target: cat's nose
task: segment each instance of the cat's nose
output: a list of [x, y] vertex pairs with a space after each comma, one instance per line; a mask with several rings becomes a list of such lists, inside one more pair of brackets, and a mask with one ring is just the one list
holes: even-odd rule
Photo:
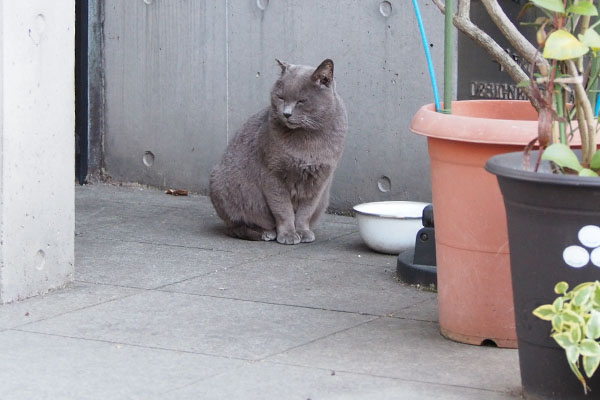
[[292, 115], [292, 113], [288, 111], [284, 111], [283, 114], [286, 118], [287, 119], [289, 119]]

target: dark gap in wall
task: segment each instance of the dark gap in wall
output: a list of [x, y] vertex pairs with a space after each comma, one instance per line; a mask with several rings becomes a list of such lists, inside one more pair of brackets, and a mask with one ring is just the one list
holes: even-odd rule
[[81, 184], [85, 184], [87, 179], [88, 167], [88, 0], [76, 0], [75, 5], [75, 13], [76, 17], [75, 26], [75, 148], [75, 173], [77, 181]]

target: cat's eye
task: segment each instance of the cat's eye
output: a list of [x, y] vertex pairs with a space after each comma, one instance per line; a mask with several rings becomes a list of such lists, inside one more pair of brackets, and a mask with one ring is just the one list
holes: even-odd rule
[[301, 99], [297, 101], [297, 104], [304, 104], [306, 101], [306, 99]]

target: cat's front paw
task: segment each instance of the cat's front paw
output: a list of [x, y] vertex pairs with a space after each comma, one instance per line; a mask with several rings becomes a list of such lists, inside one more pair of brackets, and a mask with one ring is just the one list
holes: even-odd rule
[[296, 232], [299, 234], [302, 243], [309, 243], [314, 241], [315, 240], [315, 236], [313, 232], [310, 230], [300, 230]]
[[298, 233], [294, 232], [290, 232], [292, 233], [281, 233], [277, 235], [277, 242], [281, 244], [285, 244], [294, 245], [300, 243], [301, 239]]
[[276, 240], [277, 236], [277, 234], [275, 230], [266, 230], [262, 232], [262, 237], [261, 235], [262, 240], [267, 241], [271, 241]]

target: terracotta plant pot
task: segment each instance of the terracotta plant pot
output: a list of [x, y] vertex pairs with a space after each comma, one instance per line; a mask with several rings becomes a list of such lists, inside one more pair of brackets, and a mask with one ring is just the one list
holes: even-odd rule
[[452, 102], [452, 115], [435, 112], [434, 105], [423, 106], [415, 115], [410, 128], [412, 132], [427, 137], [430, 158], [436, 239], [439, 318], [441, 333], [450, 339], [469, 344], [494, 344], [500, 347], [517, 347], [506, 218], [502, 197], [495, 176], [484, 170], [485, 162], [494, 155], [521, 150], [537, 135], [537, 112], [528, 101], [477, 100]]

